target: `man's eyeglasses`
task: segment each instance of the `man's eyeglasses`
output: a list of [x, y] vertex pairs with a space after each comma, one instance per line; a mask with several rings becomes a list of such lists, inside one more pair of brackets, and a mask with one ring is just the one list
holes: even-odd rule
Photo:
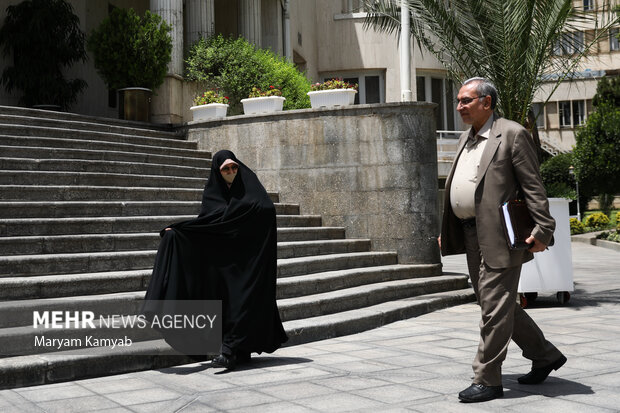
[[237, 171], [239, 167], [238, 166], [238, 165], [233, 164], [231, 165], [227, 165], [221, 168], [220, 171], [223, 172], [228, 173], [232, 171], [233, 172]]
[[472, 102], [476, 99], [484, 98], [485, 97], [489, 95], [481, 95], [473, 98], [465, 97], [467, 98], [457, 99], [456, 98], [455, 102], [458, 107], [459, 103], [463, 106], [469, 105]]

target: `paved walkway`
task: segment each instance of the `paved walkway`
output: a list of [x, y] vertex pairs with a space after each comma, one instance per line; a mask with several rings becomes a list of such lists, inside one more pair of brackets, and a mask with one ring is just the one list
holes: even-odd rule
[[[43, 386], [0, 391], [0, 412], [184, 412], [341, 412], [345, 411], [390, 412], [563, 412], [620, 412], [620, 287], [619, 252], [580, 243], [572, 243], [576, 289], [568, 305], [560, 306], [552, 295], [542, 295], [528, 311], [539, 324], [547, 336], [568, 358], [567, 364], [540, 386], [520, 386], [515, 379], [529, 370], [529, 362], [522, 358], [516, 345], [511, 345], [503, 372], [505, 395], [503, 399], [472, 405], [459, 403], [457, 393], [469, 385], [472, 374], [470, 365], [477, 345], [479, 312], [474, 304], [462, 305], [392, 324], [364, 333], [282, 349], [273, 354], [256, 357], [247, 368], [226, 372], [200, 364]], [[445, 260], [446, 271], [464, 271], [464, 256]]]

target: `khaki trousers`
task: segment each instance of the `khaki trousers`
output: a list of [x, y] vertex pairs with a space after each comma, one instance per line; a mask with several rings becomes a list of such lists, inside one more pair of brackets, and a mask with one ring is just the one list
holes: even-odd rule
[[521, 266], [506, 268], [490, 268], [486, 264], [479, 247], [475, 224], [464, 227], [466, 254], [470, 278], [481, 311], [480, 332], [480, 343], [472, 366], [474, 373], [474, 383], [489, 386], [498, 386], [502, 384], [501, 375], [501, 366], [506, 356], [511, 338], [521, 348], [523, 356], [532, 361], [532, 368], [543, 367], [556, 361], [563, 354], [552, 344], [546, 340], [541, 330], [517, 302], [517, 291]]

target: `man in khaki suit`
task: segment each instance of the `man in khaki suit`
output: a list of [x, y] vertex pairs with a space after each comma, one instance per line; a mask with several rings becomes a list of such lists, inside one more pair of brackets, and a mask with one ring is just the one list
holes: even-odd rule
[[[522, 384], [539, 384], [553, 371], [559, 368], [567, 361], [561, 352], [547, 340], [536, 324], [517, 303], [517, 290], [521, 265], [533, 258], [533, 253], [542, 251], [552, 243], [555, 223], [549, 212], [547, 197], [540, 176], [535, 148], [527, 130], [517, 123], [494, 115], [498, 92], [492, 83], [482, 78], [473, 78], [465, 82], [459, 92], [457, 110], [465, 123], [471, 125], [471, 129], [460, 137], [455, 160], [447, 180], [441, 235], [439, 241], [442, 255], [466, 253], [470, 278], [482, 313], [479, 347], [473, 363], [474, 377], [472, 385], [458, 394], [462, 402], [483, 402], [503, 396], [501, 369], [511, 338], [523, 350], [523, 356], [532, 361], [532, 371], [517, 380]], [[517, 199], [524, 199], [536, 225], [526, 243], [533, 245], [527, 250], [513, 250], [509, 248], [505, 237], [499, 208], [502, 203]]]

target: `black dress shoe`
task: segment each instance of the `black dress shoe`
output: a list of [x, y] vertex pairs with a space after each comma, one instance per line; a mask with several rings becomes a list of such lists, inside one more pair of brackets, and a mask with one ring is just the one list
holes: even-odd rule
[[527, 374], [517, 379], [520, 384], [538, 384], [543, 382], [548, 376], [552, 370], [557, 370], [561, 367], [566, 363], [567, 359], [563, 354], [559, 359], [552, 363], [547, 366], [538, 368], [534, 368]]
[[221, 354], [214, 358], [211, 362], [215, 367], [223, 367], [229, 370], [233, 370], [236, 366], [236, 359], [235, 355], [229, 355], [222, 353]]
[[483, 402], [495, 399], [503, 396], [503, 386], [486, 386], [481, 384], [477, 384], [473, 383], [470, 387], [460, 392], [458, 397], [461, 401], [466, 403]]

